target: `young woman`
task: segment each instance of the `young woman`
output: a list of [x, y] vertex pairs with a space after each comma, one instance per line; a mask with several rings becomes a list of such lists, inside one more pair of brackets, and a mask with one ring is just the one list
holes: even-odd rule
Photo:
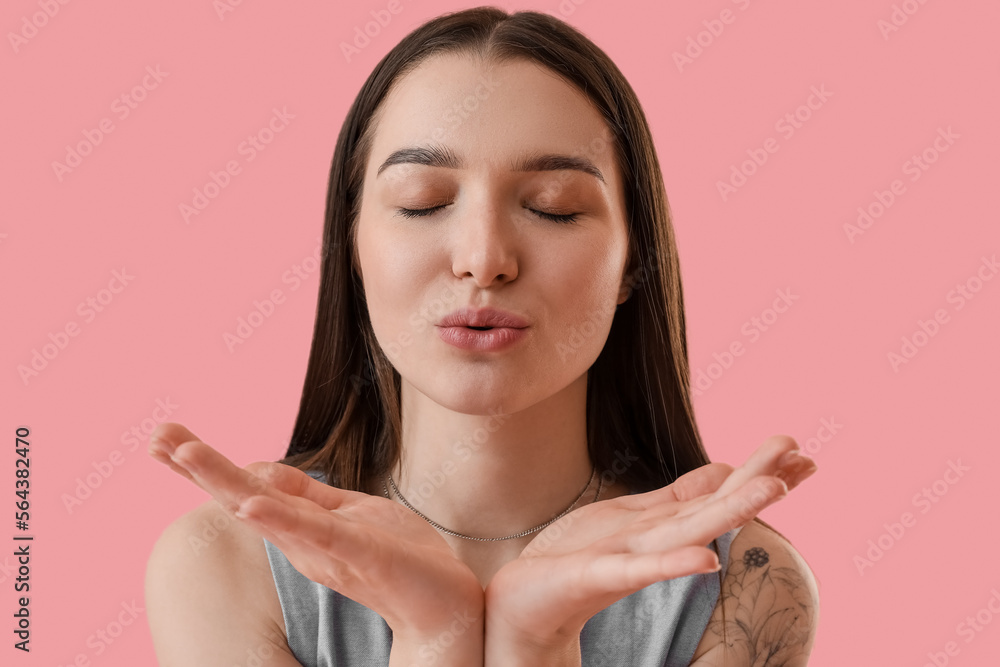
[[286, 458], [239, 468], [180, 424], [162, 424], [154, 434], [149, 453], [215, 497], [167, 527], [149, 559], [146, 604], [161, 666], [274, 665], [634, 665], [806, 665], [818, 617], [818, 593], [808, 566], [787, 541], [754, 516], [816, 470], [789, 436], [770, 437], [740, 468], [709, 462], [696, 427], [691, 404], [679, 265], [662, 179], [647, 123], [633, 91], [610, 59], [578, 31], [545, 14], [481, 8], [440, 16], [411, 33], [379, 63], [353, 104], [338, 140], [330, 177], [317, 319], [300, 410]]

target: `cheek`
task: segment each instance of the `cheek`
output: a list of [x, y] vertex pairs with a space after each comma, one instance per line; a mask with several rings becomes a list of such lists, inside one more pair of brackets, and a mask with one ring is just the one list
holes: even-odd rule
[[549, 310], [545, 319], [548, 323], [545, 348], [555, 352], [548, 361], [560, 367], [570, 362], [590, 364], [598, 356], [606, 341], [616, 311], [622, 268], [621, 259], [604, 247], [590, 252], [567, 253], [547, 264], [546, 275], [538, 284], [545, 293], [544, 302]]
[[[420, 290], [434, 279], [434, 270], [429, 256], [410, 240], [404, 239], [388, 230], [372, 225], [359, 230], [358, 247], [359, 260], [362, 268], [363, 284], [373, 327], [379, 339], [405, 337], [407, 332], [415, 328], [414, 322], [420, 318], [419, 306], [426, 301], [427, 295]], [[416, 328], [423, 329], [427, 325], [417, 322]]]
[[[588, 309], [600, 307], [608, 300], [614, 301], [617, 296], [621, 279], [622, 265], [620, 260], [607, 246], [570, 253], [553, 253], [556, 259], [547, 263], [549, 274], [541, 284], [551, 285], [565, 303]], [[581, 318], [582, 313], [572, 313], [568, 307], [567, 313]]]
[[361, 265], [366, 296], [370, 305], [398, 300], [398, 291], [408, 284], [400, 278], [413, 270], [408, 264], [411, 260], [399, 243], [394, 241], [389, 230], [381, 229], [374, 223], [368, 224], [362, 223], [358, 235], [358, 252]]

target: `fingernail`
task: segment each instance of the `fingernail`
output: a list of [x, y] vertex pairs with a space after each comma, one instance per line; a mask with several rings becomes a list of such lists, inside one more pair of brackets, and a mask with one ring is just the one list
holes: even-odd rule
[[167, 442], [158, 438], [150, 438], [149, 449], [150, 454], [155, 452], [167, 456], [172, 456], [172, 446]]
[[192, 461], [176, 457], [174, 452], [170, 452], [170, 459], [177, 465], [185, 469], [189, 472], [196, 475], [201, 471]]
[[803, 460], [800, 454], [801, 454], [800, 450], [797, 449], [791, 450], [785, 453], [778, 459], [778, 467], [786, 467], [795, 463]]

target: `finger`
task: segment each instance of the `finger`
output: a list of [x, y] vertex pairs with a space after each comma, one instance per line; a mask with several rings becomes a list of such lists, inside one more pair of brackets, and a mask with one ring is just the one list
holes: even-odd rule
[[[345, 500], [345, 492], [318, 481], [307, 474], [292, 467], [274, 462], [256, 462], [248, 465], [243, 469], [280, 492], [309, 499], [329, 509], [335, 509]], [[190, 442], [201, 442], [195, 434], [181, 424], [168, 422], [157, 425], [150, 437], [150, 455], [200, 486], [208, 472], [197, 478], [185, 467], [174, 461], [173, 457], [179, 447]], [[182, 460], [190, 466], [198, 464], [198, 456], [206, 456], [209, 460], [208, 465], [217, 464], [227, 468], [226, 463], [232, 463], [221, 454], [217, 457], [211, 456], [211, 452], [192, 453], [190, 457], [183, 455]], [[244, 478], [256, 486], [256, 481], [251, 477]], [[233, 469], [229, 469], [230, 476], [237, 475]], [[212, 489], [203, 487], [207, 492], [212, 493]]]
[[719, 562], [717, 554], [709, 548], [700, 546], [687, 546], [668, 551], [643, 554], [610, 554], [594, 559], [588, 569], [586, 579], [590, 581], [595, 593], [620, 593], [624, 591], [634, 592], [660, 581], [697, 574], [717, 571]]
[[572, 602], [585, 607], [591, 607], [597, 599], [603, 607], [632, 593], [660, 581], [697, 574], [717, 571], [719, 561], [715, 552], [703, 546], [687, 546], [665, 551], [639, 554], [623, 553], [604, 554], [595, 558], [591, 555], [579, 554], [563, 561], [554, 576], [565, 579], [561, 587], [569, 593]]
[[260, 478], [272, 487], [286, 494], [307, 499], [328, 510], [338, 509], [356, 493], [337, 488], [319, 481], [303, 471], [292, 466], [275, 462], [257, 462], [247, 465], [244, 469]]
[[306, 544], [334, 558], [347, 562], [363, 562], [367, 557], [372, 537], [365, 529], [333, 512], [316, 507], [314, 511], [293, 507], [274, 498], [259, 495], [247, 498], [241, 504], [236, 516], [257, 523], [278, 535], [280, 539], [295, 544]]
[[188, 469], [181, 465], [173, 458], [178, 446], [191, 441], [200, 441], [196, 435], [181, 424], [172, 422], [163, 422], [156, 426], [150, 436], [150, 443], [147, 452], [155, 459], [166, 465], [174, 471], [200, 486], [199, 480], [194, 477]]
[[[208, 445], [200, 441], [195, 434], [181, 424], [168, 422], [159, 425], [150, 436], [150, 454], [212, 495], [226, 513], [243, 523], [283, 551], [287, 551], [291, 545], [287, 535], [251, 518], [239, 517], [236, 512], [242, 500], [257, 493], [263, 493], [287, 502], [306, 502], [300, 499], [285, 497], [280, 488], [268, 489], [265, 477], [273, 479], [281, 486], [293, 489], [303, 486], [301, 482], [296, 483], [291, 475], [270, 469], [277, 463], [250, 464], [246, 470], [242, 470]], [[300, 473], [310, 481], [321, 484], [304, 473]], [[264, 472], [263, 476], [254, 475], [254, 469]], [[288, 466], [280, 466], [289, 470], [298, 471]]]
[[775, 476], [783, 480], [790, 490], [795, 488], [818, 470], [818, 467], [812, 459], [805, 455], [797, 454], [795, 463], [790, 466], [792, 470], [780, 470], [775, 473]]
[[[192, 474], [189, 470], [172, 459], [179, 445], [189, 442], [196, 442], [210, 449], [211, 448], [200, 441], [194, 433], [179, 423], [163, 422], [156, 427], [150, 436], [150, 444], [148, 451], [152, 457], [191, 481], [210, 494], [215, 490], [212, 484], [205, 480]], [[267, 540], [284, 552], [288, 552], [291, 545], [284, 535], [259, 522], [238, 516], [233, 505], [227, 502], [220, 502], [223, 511]], [[191, 462], [183, 456], [178, 460]], [[220, 455], [224, 459], [234, 467], [236, 466]]]
[[627, 541], [627, 548], [635, 553], [661, 551], [687, 545], [705, 546], [724, 533], [743, 525], [754, 518], [759, 512], [787, 495], [788, 489], [782, 480], [770, 475], [761, 475], [752, 479], [741, 487], [723, 497], [713, 499], [692, 513], [665, 521], [649, 521], [647, 529], [632, 534]]
[[786, 461], [781, 458], [793, 450], [798, 450], [798, 446], [794, 439], [784, 435], [775, 435], [765, 440], [751, 455], [743, 465], [736, 469], [731, 474], [714, 493], [713, 498], [720, 498], [741, 487], [754, 477], [762, 475], [773, 475], [780, 470], [789, 470], [788, 466], [800, 466], [809, 459], [802, 458], [803, 463], [796, 462], [795, 455], [790, 455], [791, 461]]
[[151, 457], [170, 468], [170, 469], [191, 481], [197, 483], [189, 472], [182, 467], [177, 465], [163, 449], [155, 444], [151, 442], [151, 446], [147, 450]]
[[156, 449], [165, 453], [168, 457], [172, 456], [177, 446], [185, 442], [196, 440], [200, 440], [194, 433], [181, 424], [173, 422], [163, 422], [156, 426], [150, 435], [150, 450]]
[[151, 433], [147, 451], [154, 459], [166, 465], [172, 470], [193, 482], [197, 483], [188, 471], [174, 462], [172, 456], [177, 445], [189, 440], [197, 440], [196, 436], [189, 430], [181, 424], [170, 422], [164, 422], [157, 425]]
[[649, 509], [663, 504], [683, 502], [693, 500], [716, 491], [725, 480], [733, 471], [733, 467], [727, 464], [719, 462], [714, 462], [699, 467], [683, 475], [667, 486], [650, 492], [619, 497], [620, 504], [629, 509], [642, 510]]
[[[816, 472], [818, 468], [814, 462], [807, 457], [799, 456], [796, 451], [792, 449], [793, 463], [787, 464], [784, 468], [780, 468], [774, 472], [773, 476], [783, 481], [789, 491], [797, 487], [803, 481]], [[697, 511], [703, 505], [715, 499], [718, 493], [707, 495], [679, 506], [673, 514], [677, 517], [682, 517]]]
[[223, 455], [201, 441], [193, 440], [177, 445], [172, 458], [174, 462], [188, 471], [196, 483], [209, 493], [229, 511], [234, 512], [245, 498], [258, 494], [271, 495], [281, 494], [281, 492], [271, 488], [260, 478], [237, 466]]
[[242, 523], [275, 546], [284, 554], [287, 556], [296, 552], [301, 547], [294, 542], [292, 535], [282, 530], [275, 530], [273, 526], [257, 520], [251, 516], [244, 516], [238, 511], [233, 514], [234, 518]]

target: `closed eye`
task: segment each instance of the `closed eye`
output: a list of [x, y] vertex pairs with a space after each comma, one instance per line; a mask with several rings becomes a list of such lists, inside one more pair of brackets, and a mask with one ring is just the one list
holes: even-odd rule
[[575, 222], [578, 213], [566, 214], [553, 214], [532, 209], [528, 209], [542, 217], [560, 223], [568, 223]]
[[[561, 223], [571, 223], [576, 221], [578, 213], [566, 214], [553, 214], [529, 208], [528, 210], [545, 219]], [[416, 209], [398, 208], [397, 213], [407, 218], [423, 217], [428, 216], [436, 211], [445, 207], [446, 205], [439, 206], [423, 209]]]
[[408, 218], [427, 216], [439, 209], [444, 208], [444, 205], [423, 209], [416, 209], [398, 208], [397, 210], [398, 214]]

